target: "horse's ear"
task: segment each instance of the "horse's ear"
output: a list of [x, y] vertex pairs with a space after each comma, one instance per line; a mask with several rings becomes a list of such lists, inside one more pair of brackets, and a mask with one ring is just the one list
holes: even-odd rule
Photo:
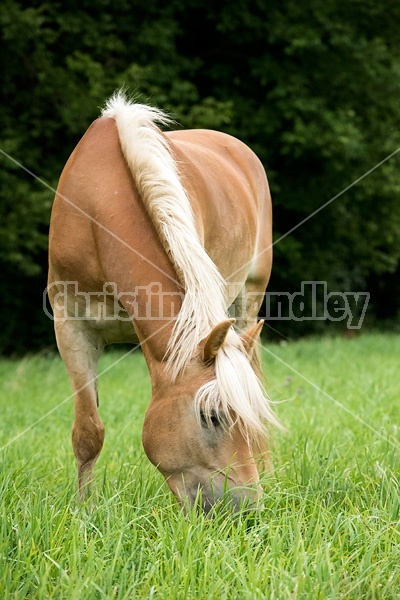
[[235, 323], [235, 319], [229, 319], [222, 322], [213, 327], [213, 328], [207, 337], [202, 341], [203, 347], [203, 361], [207, 363], [214, 359], [218, 351], [221, 347], [225, 340], [229, 330], [232, 324]]
[[241, 340], [246, 351], [249, 356], [251, 356], [253, 352], [256, 343], [258, 343], [261, 331], [264, 324], [264, 320], [261, 320], [249, 330], [241, 335]]

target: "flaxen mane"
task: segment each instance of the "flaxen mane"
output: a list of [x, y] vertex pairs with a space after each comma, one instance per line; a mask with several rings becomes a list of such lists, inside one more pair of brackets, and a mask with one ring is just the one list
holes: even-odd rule
[[[170, 123], [169, 117], [158, 109], [128, 101], [122, 92], [117, 92], [107, 103], [101, 115], [115, 119], [117, 126], [122, 150], [143, 201], [167, 253], [185, 290], [183, 304], [177, 318], [169, 344], [167, 360], [172, 379], [176, 379], [196, 353], [200, 342], [204, 339], [215, 325], [228, 318], [224, 292], [225, 284], [217, 268], [205, 251], [199, 239], [190, 202], [180, 180], [177, 167], [166, 138], [157, 126]], [[195, 402], [200, 415], [200, 409], [207, 415], [217, 410], [225, 414], [227, 428], [237, 421], [255, 451], [261, 451], [265, 434], [264, 426], [265, 422], [278, 424], [262, 386], [253, 370], [243, 348], [239, 335], [231, 328], [222, 348], [217, 353], [215, 366], [216, 378], [198, 390]]]

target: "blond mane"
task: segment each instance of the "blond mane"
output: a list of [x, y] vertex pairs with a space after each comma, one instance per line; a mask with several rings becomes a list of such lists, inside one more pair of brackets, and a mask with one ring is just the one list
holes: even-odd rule
[[[199, 344], [216, 324], [227, 318], [227, 308], [225, 304], [225, 282], [203, 247], [196, 229], [195, 220], [189, 199], [179, 177], [178, 168], [166, 138], [156, 125], [168, 125], [172, 121], [163, 111], [146, 105], [130, 102], [122, 92], [116, 92], [107, 103], [101, 115], [115, 119], [117, 126], [122, 150], [138, 190], [166, 251], [185, 290], [183, 303], [175, 323], [168, 347], [167, 362], [172, 380], [175, 380], [198, 351]], [[204, 411], [221, 410], [227, 416], [229, 428], [238, 422], [249, 441], [258, 448], [265, 433], [264, 422], [277, 423], [264, 390], [249, 362], [237, 333], [231, 329], [223, 346], [216, 356], [216, 378], [199, 389], [195, 400], [196, 406]]]

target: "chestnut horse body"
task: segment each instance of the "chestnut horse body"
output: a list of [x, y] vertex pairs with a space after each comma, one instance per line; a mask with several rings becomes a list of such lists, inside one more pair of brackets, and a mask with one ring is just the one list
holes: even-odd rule
[[180, 501], [193, 505], [200, 488], [205, 511], [229, 489], [234, 499], [258, 496], [257, 455], [264, 452], [265, 424], [276, 422], [257, 374], [257, 339], [260, 331], [257, 316], [271, 270], [271, 201], [266, 175], [259, 160], [249, 148], [235, 138], [219, 132], [203, 130], [160, 131], [156, 123], [166, 124], [166, 115], [156, 109], [130, 102], [117, 93], [108, 103], [101, 117], [92, 124], [68, 160], [60, 179], [51, 217], [49, 260], [49, 295], [53, 308], [57, 343], [73, 388], [75, 413], [72, 433], [81, 497], [85, 496], [104, 438], [104, 427], [99, 416], [96, 381], [97, 361], [105, 345], [120, 342], [140, 343], [149, 369], [152, 385], [152, 396], [143, 425], [143, 445], [148, 458], [157, 466]]

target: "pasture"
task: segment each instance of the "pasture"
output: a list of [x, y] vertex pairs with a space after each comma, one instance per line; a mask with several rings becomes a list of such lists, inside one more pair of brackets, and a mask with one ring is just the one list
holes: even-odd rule
[[96, 494], [93, 506], [76, 504], [76, 473], [70, 438], [72, 403], [66, 371], [58, 356], [34, 356], [18, 361], [0, 361], [1, 445], [0, 598], [109, 599], [116, 598], [209, 599], [392, 599], [400, 597], [399, 380], [400, 335], [369, 334], [351, 339], [335, 338], [315, 339], [265, 346], [263, 359], [268, 389], [286, 431], [273, 433], [274, 473], [263, 476], [264, 508], [253, 514], [228, 515], [221, 510], [214, 518], [182, 513], [159, 472], [147, 461], [141, 446], [141, 427], [150, 395], [150, 381], [143, 357], [138, 351], [126, 356], [118, 349], [106, 353], [99, 363], [100, 413], [106, 427], [106, 443], [96, 468]]

